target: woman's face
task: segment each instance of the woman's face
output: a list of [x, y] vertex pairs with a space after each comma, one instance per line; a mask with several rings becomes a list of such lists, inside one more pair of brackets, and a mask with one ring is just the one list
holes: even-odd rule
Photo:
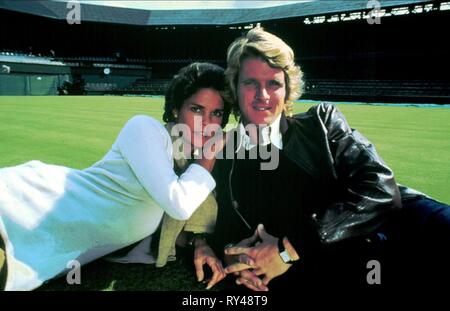
[[179, 111], [174, 110], [174, 115], [178, 115], [177, 123], [187, 125], [190, 130], [190, 134], [185, 139], [196, 148], [201, 148], [214, 133], [213, 132], [220, 128], [222, 121], [224, 107], [222, 98], [217, 90], [210, 88], [202, 88], [184, 101]]

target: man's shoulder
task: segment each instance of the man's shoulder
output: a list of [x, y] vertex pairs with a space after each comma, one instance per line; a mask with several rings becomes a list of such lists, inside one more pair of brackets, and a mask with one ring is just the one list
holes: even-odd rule
[[290, 119], [300, 121], [307, 119], [314, 118], [322, 118], [328, 115], [332, 114], [332, 112], [337, 110], [336, 106], [332, 103], [327, 102], [323, 102], [316, 105], [311, 106], [307, 111], [293, 115]]
[[295, 126], [304, 130], [308, 128], [317, 129], [317, 127], [321, 128], [326, 132], [349, 132], [350, 128], [345, 117], [341, 112], [333, 103], [324, 102], [317, 105], [310, 107], [307, 111], [293, 116], [288, 122], [295, 127]]

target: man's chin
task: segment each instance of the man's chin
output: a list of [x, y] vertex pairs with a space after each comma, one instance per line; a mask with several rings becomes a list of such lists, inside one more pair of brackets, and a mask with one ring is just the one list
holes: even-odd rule
[[251, 123], [258, 125], [263, 126], [265, 126], [271, 124], [273, 122], [273, 118], [272, 116], [269, 116], [265, 117], [255, 118], [254, 122]]
[[275, 118], [274, 117], [273, 113], [269, 113], [269, 111], [265, 112], [263, 112], [257, 113], [250, 118], [250, 123], [258, 125], [267, 125], [272, 123]]

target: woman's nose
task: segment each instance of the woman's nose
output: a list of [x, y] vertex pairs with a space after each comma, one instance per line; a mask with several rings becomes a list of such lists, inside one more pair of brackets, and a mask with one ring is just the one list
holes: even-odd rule
[[210, 114], [205, 114], [207, 115], [203, 115], [202, 118], [202, 125], [205, 126], [209, 125], [212, 121], [212, 118]]

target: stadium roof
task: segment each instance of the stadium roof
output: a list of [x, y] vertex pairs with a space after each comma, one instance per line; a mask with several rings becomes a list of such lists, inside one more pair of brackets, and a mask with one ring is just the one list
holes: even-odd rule
[[[368, 0], [311, 0], [302, 2], [277, 6], [268, 8], [220, 9], [166, 10], [146, 10], [87, 4], [81, 4], [81, 22], [85, 21], [139, 25], [222, 25], [243, 24], [290, 17], [302, 17], [356, 11], [367, 10]], [[11, 0], [0, 0], [0, 9], [4, 9], [41, 16], [54, 19], [65, 20], [72, 7], [67, 8], [67, 3], [59, 1], [25, 0], [21, 1]], [[381, 8], [419, 4], [429, 2], [431, 0], [379, 0]]]

